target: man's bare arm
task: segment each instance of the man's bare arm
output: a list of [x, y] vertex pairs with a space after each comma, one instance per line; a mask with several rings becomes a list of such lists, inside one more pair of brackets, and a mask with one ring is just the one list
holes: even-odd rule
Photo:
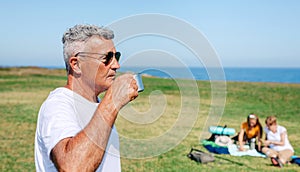
[[52, 149], [51, 154], [52, 161], [55, 163], [56, 167], [59, 171], [95, 171], [99, 165], [102, 161], [105, 150], [111, 131], [113, 125], [117, 116], [118, 111], [125, 105], [130, 101], [137, 97], [137, 88], [135, 82], [127, 78], [127, 82], [130, 82], [126, 89], [126, 83], [124, 87], [124, 81], [119, 83], [122, 83], [123, 87], [118, 84], [112, 85], [113, 88], [110, 88], [107, 92], [101, 103], [99, 105], [92, 118], [86, 127], [80, 132], [75, 136], [70, 138], [66, 138], [62, 140]]

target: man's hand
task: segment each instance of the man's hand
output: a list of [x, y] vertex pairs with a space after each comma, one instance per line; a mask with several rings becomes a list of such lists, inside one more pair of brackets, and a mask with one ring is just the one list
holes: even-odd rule
[[132, 74], [125, 74], [116, 78], [112, 85], [107, 91], [106, 96], [108, 96], [112, 99], [113, 103], [118, 110], [119, 110], [129, 102], [135, 99], [138, 95], [138, 87], [134, 78]]

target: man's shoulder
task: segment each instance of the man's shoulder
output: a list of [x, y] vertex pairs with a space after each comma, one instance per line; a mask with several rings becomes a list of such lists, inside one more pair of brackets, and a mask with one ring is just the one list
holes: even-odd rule
[[72, 91], [68, 89], [63, 87], [58, 87], [60, 88], [57, 88], [50, 92], [48, 96], [44, 102], [45, 105], [45, 103], [56, 102], [62, 102], [71, 101], [72, 99]]
[[64, 109], [68, 109], [66, 106], [70, 107], [73, 106], [72, 91], [67, 89], [67, 88], [60, 87], [50, 92], [50, 93], [46, 99], [43, 103], [40, 110], [42, 110], [39, 112], [53, 112], [56, 110]]
[[62, 87], [59, 87], [50, 92], [49, 96], [48, 97], [48, 98], [57, 97], [71, 97], [73, 92], [73, 91], [70, 90], [66, 88]]

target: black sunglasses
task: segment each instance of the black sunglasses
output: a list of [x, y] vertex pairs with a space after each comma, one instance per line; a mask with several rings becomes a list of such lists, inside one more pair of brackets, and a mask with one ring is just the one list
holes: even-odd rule
[[[112, 61], [114, 56], [116, 60], [119, 61], [121, 54], [122, 53], [118, 52], [115, 53], [111, 51], [106, 54], [95, 53], [87, 52], [77, 52], [79, 53], [75, 54], [75, 57], [80, 56], [84, 57], [88, 57], [100, 60], [101, 61], [106, 65], [110, 64]], [[100, 55], [100, 57], [95, 57], [87, 55], [87, 54], [91, 54]], [[101, 58], [103, 57], [105, 56], [105, 58]]]

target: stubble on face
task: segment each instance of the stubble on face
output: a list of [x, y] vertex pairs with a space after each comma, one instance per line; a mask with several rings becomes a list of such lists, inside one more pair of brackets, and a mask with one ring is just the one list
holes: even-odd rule
[[[94, 85], [95, 92], [100, 93], [108, 89], [112, 84], [116, 76], [116, 71], [119, 67], [119, 64], [117, 64], [117, 67], [113, 67], [118, 63], [114, 58], [111, 64], [106, 65], [102, 62], [100, 60], [92, 59], [87, 59], [90, 60], [87, 64], [85, 72], [89, 74], [87, 83], [88, 82], [92, 82], [90, 86]], [[90, 39], [87, 43], [87, 47], [88, 47], [85, 51], [89, 52], [102, 54], [106, 54], [111, 51], [114, 52], [116, 51], [112, 40], [106, 40], [100, 37], [96, 36]], [[96, 72], [93, 72], [88, 70], [92, 70]], [[97, 55], [97, 57], [102, 57], [98, 55]]]

